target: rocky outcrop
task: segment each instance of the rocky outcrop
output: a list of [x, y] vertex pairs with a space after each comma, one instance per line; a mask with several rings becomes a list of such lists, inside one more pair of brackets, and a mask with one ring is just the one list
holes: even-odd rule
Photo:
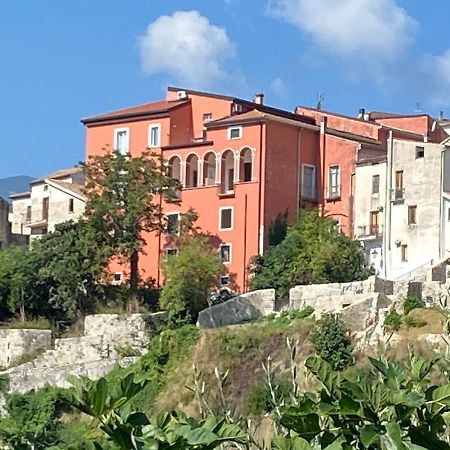
[[0, 373], [8, 377], [8, 392], [22, 393], [48, 385], [63, 387], [70, 386], [66, 380], [69, 375], [86, 376], [94, 379], [103, 376], [117, 364], [128, 365], [136, 359], [132, 355], [145, 351], [149, 338], [157, 332], [165, 321], [166, 313], [157, 313], [149, 315], [135, 314], [131, 315], [101, 314], [86, 317], [84, 325], [85, 332], [83, 336], [69, 338], [55, 339], [54, 348], [46, 351], [29, 362], [11, 368]]
[[266, 315], [273, 314], [275, 307], [275, 289], [256, 290], [255, 291], [235, 297], [221, 304], [212, 306], [200, 312], [198, 319], [197, 325], [203, 328], [210, 328], [227, 325], [237, 324], [252, 321]]

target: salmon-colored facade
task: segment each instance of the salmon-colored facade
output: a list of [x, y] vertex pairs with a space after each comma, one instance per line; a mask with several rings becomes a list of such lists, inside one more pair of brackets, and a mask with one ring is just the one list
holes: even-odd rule
[[[136, 155], [150, 147], [156, 152], [160, 152], [169, 165], [171, 176], [180, 180], [182, 187], [179, 201], [163, 204], [167, 216], [185, 212], [192, 208], [199, 214], [197, 225], [212, 236], [212, 241], [220, 253], [227, 271], [221, 278], [220, 284], [241, 292], [248, 290], [247, 267], [252, 257], [263, 252], [268, 244], [268, 232], [272, 222], [278, 214], [287, 212], [290, 220], [294, 220], [301, 205], [315, 205], [319, 199], [317, 194], [319, 154], [319, 129], [314, 119], [262, 105], [262, 95], [251, 102], [226, 96], [169, 88], [164, 100], [89, 118], [82, 121], [86, 127], [86, 156], [97, 155], [116, 149]], [[168, 251], [172, 251], [170, 235], [145, 235], [147, 245], [138, 262], [143, 278], [152, 277], [161, 286], [160, 261]], [[302, 166], [307, 166], [307, 181], [303, 180]]]

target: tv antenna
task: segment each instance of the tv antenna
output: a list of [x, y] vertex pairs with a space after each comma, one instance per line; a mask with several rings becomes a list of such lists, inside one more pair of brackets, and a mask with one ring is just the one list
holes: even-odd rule
[[422, 111], [420, 102], [417, 102], [416, 104], [416, 108], [414, 112], [416, 113], [420, 113], [424, 112]]
[[323, 93], [316, 92], [316, 109], [321, 110], [324, 100], [324, 93], [322, 92]]

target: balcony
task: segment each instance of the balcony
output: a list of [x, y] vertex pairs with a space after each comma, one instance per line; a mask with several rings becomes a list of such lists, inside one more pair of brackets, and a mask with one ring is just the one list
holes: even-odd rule
[[393, 188], [395, 189], [391, 189], [391, 201], [395, 204], [400, 204], [404, 203], [405, 197], [405, 189], [403, 188]]
[[356, 238], [359, 239], [378, 239], [382, 237], [383, 233], [383, 225], [368, 225], [364, 226], [359, 226], [357, 227], [357, 231]]

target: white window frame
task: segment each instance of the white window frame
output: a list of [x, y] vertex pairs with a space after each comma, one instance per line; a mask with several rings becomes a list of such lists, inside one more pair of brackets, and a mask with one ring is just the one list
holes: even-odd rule
[[[114, 285], [118, 285], [122, 284], [123, 280], [122, 275], [123, 277], [123, 272], [116, 272], [113, 274], [113, 278], [112, 283]], [[120, 275], [120, 279], [118, 280], [115, 279], [116, 274], [117, 275]]]
[[[230, 282], [230, 276], [228, 275], [221, 275], [219, 278], [219, 283], [221, 287], [228, 286], [229, 286]], [[227, 282], [225, 283], [221, 282], [225, 279], [227, 279]]]
[[[151, 148], [156, 148], [161, 146], [161, 124], [159, 123], [153, 123], [148, 125], [148, 147]], [[151, 132], [153, 128], [157, 128], [158, 130], [158, 142], [156, 143], [152, 143], [151, 141], [152, 137], [152, 133]]]
[[[313, 200], [317, 200], [316, 177], [317, 169], [315, 165], [307, 164], [302, 164], [302, 169], [301, 190], [301, 194], [302, 198]], [[312, 168], [313, 170], [313, 181], [312, 185], [313, 195], [311, 196], [306, 196], [304, 191], [305, 167]]]
[[[242, 126], [233, 126], [228, 128], [227, 133], [228, 140], [237, 140], [242, 139], [243, 131]], [[239, 130], [239, 136], [237, 137], [231, 137], [231, 131], [237, 129]]]
[[[178, 217], [178, 223], [180, 220], [180, 212], [178, 211], [173, 211], [165, 213], [165, 215], [167, 220], [167, 224], [168, 226], [168, 216], [177, 215]], [[171, 233], [170, 234], [167, 226], [166, 229], [165, 228], [164, 232], [166, 235], [170, 235]], [[175, 232], [176, 235], [179, 235], [179, 229], [176, 234]]]
[[[174, 247], [170, 247], [172, 248], [168, 248], [164, 249], [164, 254], [165, 258], [168, 258], [170, 256], [177, 256], [179, 252], [179, 249]], [[168, 253], [172, 251], [176, 252], [172, 255], [171, 255]]]
[[[333, 164], [328, 167], [328, 198], [330, 199], [339, 198], [341, 194], [340, 191], [340, 165], [336, 164]], [[336, 191], [334, 195], [332, 192], [331, 177], [332, 173], [332, 169], [337, 169], [336, 183]], [[314, 182], [315, 180], [315, 173], [314, 175]]]
[[[219, 208], [219, 231], [231, 231], [233, 230], [234, 222], [234, 207], [232, 206], [225, 206]], [[223, 228], [222, 225], [222, 211], [225, 210], [231, 210], [231, 227], [227, 228]]]
[[117, 147], [117, 138], [119, 133], [126, 132], [126, 138], [125, 142], [126, 142], [125, 146], [125, 150], [120, 151], [120, 155], [121, 154], [124, 154], [129, 153], [129, 138], [130, 132], [129, 127], [124, 127], [120, 128], [115, 128], [114, 131], [114, 142], [113, 147], [114, 151], [119, 151]]
[[[232, 244], [230, 243], [224, 243], [219, 246], [219, 255], [221, 260], [224, 265], [227, 265], [231, 263], [232, 261]], [[229, 248], [229, 261], [223, 261], [221, 251], [222, 247], [226, 247], [227, 245]]]

